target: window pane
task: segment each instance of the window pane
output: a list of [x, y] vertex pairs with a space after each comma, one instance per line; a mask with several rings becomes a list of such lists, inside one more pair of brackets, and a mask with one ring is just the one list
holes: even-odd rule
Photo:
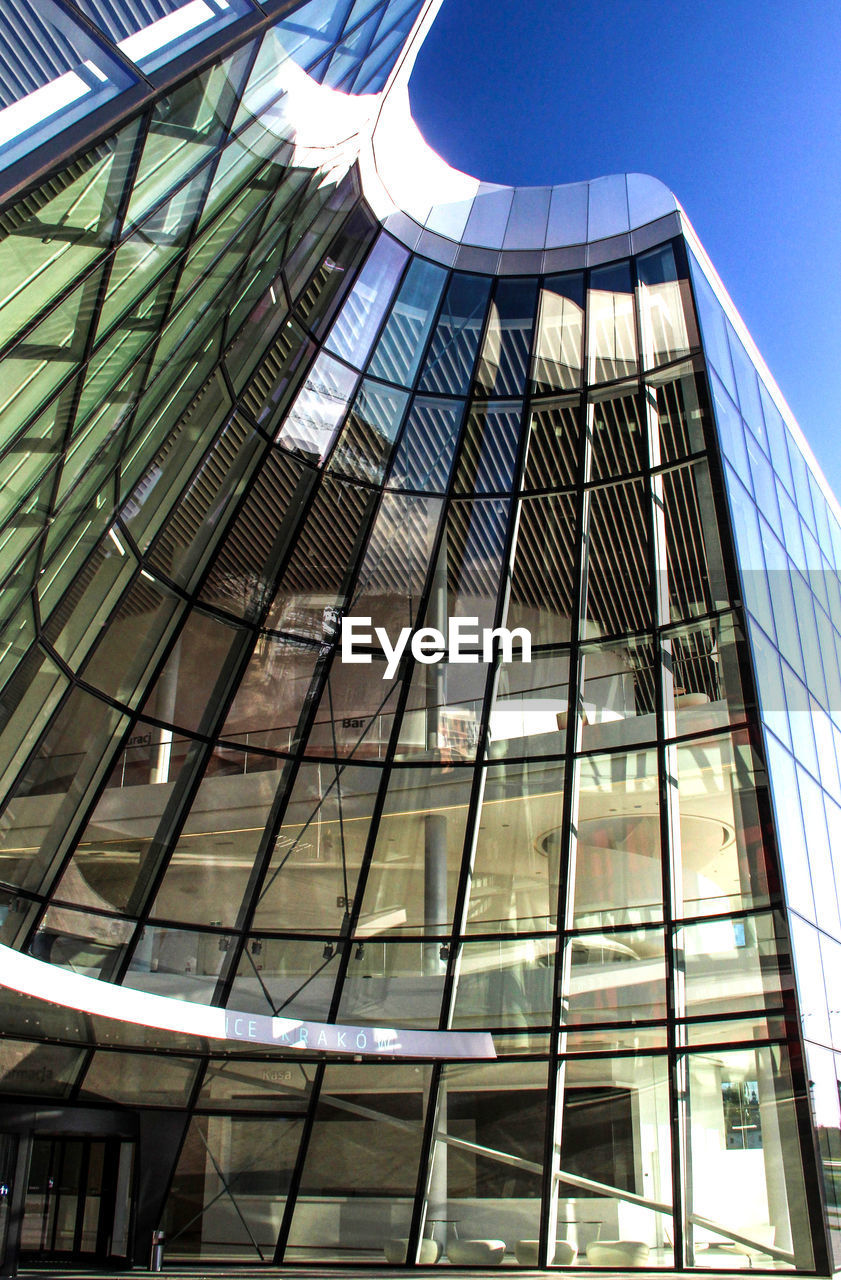
[[446, 277], [444, 269], [421, 259], [415, 259], [411, 264], [369, 366], [369, 374], [403, 386], [410, 386], [414, 380], [434, 318]]
[[767, 904], [775, 879], [773, 863], [766, 849], [759, 805], [760, 795], [767, 805], [767, 778], [749, 742], [746, 730], [734, 734], [700, 740], [677, 747], [678, 801], [680, 820], [680, 859], [682, 870], [683, 913], [688, 916], [731, 911]]
[[698, 345], [688, 280], [678, 280], [673, 248], [666, 246], [638, 258], [640, 315], [641, 319], [643, 359], [647, 369], [674, 360], [688, 353], [691, 347]]
[[[695, 1251], [695, 1265], [718, 1270], [729, 1269], [747, 1255], [749, 1267], [784, 1269], [789, 1254], [789, 1267], [810, 1268], [812, 1255], [788, 1053], [783, 1045], [688, 1056], [687, 1060], [689, 1121], [687, 1173], [694, 1215], [707, 1221], [702, 1224], [687, 1224]], [[762, 1246], [781, 1250], [781, 1257], [767, 1253]], [[731, 1239], [727, 1229], [742, 1239]]]
[[583, 279], [579, 274], [550, 278], [545, 281], [540, 293], [538, 327], [532, 371], [532, 392], [539, 393], [570, 389], [581, 385], [582, 367], [584, 314]]
[[323, 463], [329, 452], [356, 386], [356, 374], [323, 352], [318, 357], [276, 435], [276, 440], [282, 447], [316, 465]]
[[636, 930], [624, 932], [585, 933], [569, 938], [566, 943], [569, 967], [569, 983], [565, 1021], [571, 1025], [617, 1021], [631, 1023], [665, 1018], [666, 1009], [666, 972], [663, 930]]
[[686, 1011], [689, 1016], [715, 1017], [738, 1012], [765, 1011], [783, 1011], [784, 994], [794, 987], [790, 952], [783, 921], [769, 913], [684, 926], [677, 930], [676, 941], [684, 956]]
[[[357, 881], [367, 842], [371, 818], [381, 782], [381, 770], [340, 763], [303, 763], [299, 768], [282, 819], [268, 869], [260, 887], [254, 914], [254, 928], [289, 932], [337, 934], [346, 926], [357, 895]], [[281, 988], [283, 945], [267, 947], [261, 961], [255, 961], [270, 989]], [[273, 960], [277, 971], [270, 981]]]
[[476, 377], [478, 394], [485, 396], [518, 396], [524, 393], [527, 375], [536, 297], [536, 283], [531, 280], [502, 280], [497, 282]]
[[525, 626], [530, 632], [534, 645], [569, 641], [571, 621], [575, 605], [575, 569], [577, 534], [576, 502], [573, 495], [526, 498], [521, 502], [514, 563], [506, 626]]
[[660, 674], [652, 639], [635, 638], [605, 646], [588, 646], [582, 652], [581, 719], [581, 748], [588, 751], [630, 746], [637, 742], [655, 741], [657, 734], [655, 719], [657, 681]]
[[453, 1020], [453, 1027], [538, 1027], [551, 1025], [553, 996], [555, 984], [555, 958], [556, 942], [554, 938], [524, 938], [466, 942], [461, 947]]
[[596, 383], [611, 381], [634, 374], [637, 367], [634, 297], [628, 263], [620, 263], [591, 271], [588, 295], [588, 352], [589, 382]]
[[520, 402], [474, 402], [468, 416], [455, 481], [455, 493], [508, 493], [512, 486], [520, 433], [521, 407]]
[[490, 757], [502, 758], [559, 755], [565, 750], [569, 702], [569, 656], [566, 652], [534, 654], [530, 663], [504, 662], [499, 669], [490, 718]]
[[407, 250], [387, 235], [381, 233], [326, 340], [327, 348], [358, 369], [364, 365], [409, 255]]
[[409, 395], [365, 378], [359, 389], [346, 423], [329, 463], [328, 471], [337, 472], [376, 484], [381, 483], [394, 441], [399, 433]]
[[558, 1078], [556, 1118], [560, 1178], [552, 1192], [557, 1195], [558, 1243], [555, 1262], [568, 1264], [576, 1259], [586, 1265], [618, 1270], [673, 1266], [673, 1226], [669, 1207], [672, 1201], [670, 1099], [666, 1058], [640, 1055], [621, 1058], [597, 1058], [566, 1061]]
[[584, 757], [578, 764], [578, 849], [573, 870], [572, 901], [573, 920], [576, 927], [597, 927], [601, 925], [633, 924], [662, 918], [662, 889], [660, 812], [656, 754], [653, 749], [634, 753]]
[[523, 487], [527, 489], [566, 488], [574, 484], [577, 477], [581, 439], [579, 401], [577, 396], [574, 400], [559, 400], [541, 401], [534, 403], [530, 416], [528, 447]]
[[553, 930], [557, 916], [560, 866], [560, 832], [563, 804], [564, 768], [562, 763], [529, 762], [496, 765], [488, 769], [477, 824], [478, 828], [470, 882], [466, 926], [466, 933], [505, 933]]
[[[417, 497], [396, 493], [386, 493], [381, 502], [362, 565], [349, 613], [361, 617], [371, 617], [372, 627], [384, 627], [393, 644], [402, 627], [415, 625], [421, 597], [430, 567], [443, 504], [440, 498]], [[343, 680], [351, 679], [351, 673], [344, 670]]]
[[413, 402], [388, 480], [389, 488], [439, 492], [446, 490], [462, 417], [463, 401], [430, 399], [416, 397]]
[[384, 1263], [384, 1250], [392, 1260], [405, 1261], [421, 1152], [429, 1078], [428, 1068], [418, 1068], [410, 1075], [400, 1066], [369, 1063], [361, 1066], [329, 1065], [325, 1071], [284, 1260], [296, 1262], [363, 1260]]
[[521, 1240], [534, 1245], [540, 1234], [541, 1176], [544, 1154], [546, 1112], [546, 1063], [520, 1062], [514, 1064], [451, 1064], [444, 1067], [439, 1089], [437, 1134], [432, 1153], [432, 1171], [425, 1192], [426, 1233], [440, 1243], [452, 1265], [476, 1265], [476, 1236], [494, 1251], [484, 1261], [483, 1270], [492, 1262], [501, 1262], [505, 1252]]
[[168, 1252], [184, 1262], [220, 1258], [271, 1263], [297, 1155], [303, 1120], [284, 1116], [251, 1118], [223, 1116], [197, 1116], [192, 1119], [170, 1189], [163, 1220]]
[[491, 283], [489, 279], [455, 274], [451, 279], [418, 386], [420, 390], [442, 394], [463, 395], [468, 391], [483, 324]]
[[586, 638], [597, 638], [601, 635], [649, 629], [651, 624], [650, 576], [648, 566], [647, 510], [649, 499], [644, 481], [633, 481], [593, 490], [590, 495], [586, 628]]
[[592, 448], [591, 479], [602, 480], [642, 470], [647, 463], [646, 434], [635, 383], [625, 388], [615, 390], [609, 395], [603, 392], [591, 394], [592, 414], [591, 418]]
[[303, 938], [274, 938], [257, 935], [249, 939], [241, 958], [239, 968], [233, 982], [229, 1002], [231, 1007], [247, 1012], [303, 1020], [324, 1021], [328, 1019], [341, 955], [335, 943]]
[[[451, 932], [473, 776], [471, 768], [425, 768], [392, 770], [370, 866], [357, 933], [363, 935], [393, 931], [440, 934]], [[433, 974], [439, 971], [438, 947], [433, 947]]]

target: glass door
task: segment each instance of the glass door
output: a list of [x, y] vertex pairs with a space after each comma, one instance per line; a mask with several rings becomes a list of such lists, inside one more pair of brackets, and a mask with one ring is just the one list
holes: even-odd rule
[[[134, 1145], [114, 1139], [38, 1137], [34, 1139], [25, 1204], [21, 1243], [21, 1256], [24, 1261], [59, 1260], [103, 1261], [125, 1254], [130, 1200], [130, 1178], [125, 1175]], [[119, 1241], [115, 1239], [115, 1222], [118, 1226]]]

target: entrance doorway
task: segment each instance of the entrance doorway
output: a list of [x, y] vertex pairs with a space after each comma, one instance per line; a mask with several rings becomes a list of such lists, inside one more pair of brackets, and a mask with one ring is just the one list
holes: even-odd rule
[[21, 1261], [29, 1263], [47, 1261], [81, 1261], [90, 1264], [126, 1262], [129, 1236], [134, 1143], [112, 1138], [36, 1136], [33, 1140], [22, 1227], [20, 1250]]

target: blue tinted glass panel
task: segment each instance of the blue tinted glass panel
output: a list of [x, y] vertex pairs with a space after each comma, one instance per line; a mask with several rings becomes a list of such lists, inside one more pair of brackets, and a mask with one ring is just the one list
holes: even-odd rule
[[726, 334], [724, 314], [706, 278], [694, 258], [690, 254], [690, 264], [703, 340], [705, 355], [717, 372], [735, 401], [737, 395]]

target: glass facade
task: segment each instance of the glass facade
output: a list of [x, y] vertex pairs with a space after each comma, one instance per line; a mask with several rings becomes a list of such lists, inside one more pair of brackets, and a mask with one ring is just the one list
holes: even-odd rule
[[[554, 195], [513, 195], [504, 244], [490, 258], [376, 215], [365, 188], [364, 142], [301, 140], [294, 94], [378, 94], [426, 8], [400, 0], [316, 0], [283, 10], [242, 0], [178, 36], [181, 78], [115, 119], [86, 151], [56, 155], [49, 177], [0, 207], [2, 448], [0, 726], [0, 1159], [24, 1227], [3, 1246], [24, 1260], [145, 1261], [151, 1232], [163, 1229], [171, 1262], [638, 1268], [829, 1272], [839, 1153], [835, 971], [841, 940], [832, 851], [840, 813], [841, 518], [678, 221], [649, 206], [626, 236], [612, 236], [605, 197], [593, 195], [584, 235], [569, 231], [565, 268], [548, 251], [561, 222]], [[186, 7], [169, 0], [134, 6], [88, 0], [78, 5], [127, 64]], [[224, 55], [213, 53], [213, 24], [230, 25]]]

